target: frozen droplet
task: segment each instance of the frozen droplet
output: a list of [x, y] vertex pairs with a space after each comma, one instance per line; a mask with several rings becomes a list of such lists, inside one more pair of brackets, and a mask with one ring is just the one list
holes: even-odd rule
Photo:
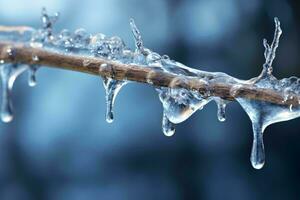
[[36, 65], [30, 65], [28, 71], [28, 84], [31, 88], [32, 87], [36, 86], [37, 81], [36, 80], [36, 72], [38, 68], [38, 66]]
[[81, 29], [77, 29], [74, 33], [74, 34], [72, 38], [74, 45], [75, 48], [86, 48], [88, 45], [90, 41], [91, 35], [87, 33], [85, 29], [79, 28]]
[[220, 98], [216, 98], [214, 99], [217, 105], [217, 115], [218, 119], [220, 122], [224, 122], [226, 120], [225, 111], [226, 106], [228, 102], [229, 101], [224, 100]]
[[205, 99], [198, 93], [194, 91], [191, 91], [184, 89], [159, 88], [157, 90], [159, 94], [160, 101], [161, 101], [164, 109], [164, 113], [171, 122], [176, 124], [184, 121], [190, 117], [193, 113], [200, 109], [209, 102], [210, 102], [211, 99]]
[[169, 137], [174, 135], [175, 131], [175, 128], [173, 123], [169, 121], [169, 120], [166, 114], [165, 113], [164, 111], [163, 115], [162, 124], [162, 128], [164, 135]]
[[0, 66], [1, 86], [1, 118], [3, 122], [10, 122], [13, 118], [13, 110], [11, 98], [11, 92], [14, 82], [18, 76], [28, 68], [26, 65], [12, 64], [3, 64], [1, 65]]
[[114, 119], [113, 110], [115, 99], [120, 90], [126, 83], [125, 81], [120, 81], [109, 78], [104, 77], [103, 83], [106, 93], [106, 120], [108, 123], [112, 123]]
[[263, 136], [263, 132], [267, 126], [278, 122], [285, 121], [296, 118], [300, 116], [300, 106], [296, 107], [291, 110], [289, 105], [280, 105], [267, 102], [254, 100], [243, 98], [235, 98], [240, 104], [248, 115], [252, 123], [254, 140], [253, 139], [253, 144], [251, 158], [251, 162], [253, 166], [257, 169], [261, 168], [263, 166], [264, 160]]
[[120, 37], [114, 36], [110, 38], [108, 45], [109, 45], [110, 53], [112, 58], [116, 58], [120, 57], [122, 53], [124, 48], [125, 48], [125, 45], [123, 41]]
[[263, 133], [262, 126], [259, 122], [255, 122], [252, 126], [253, 126], [253, 141], [251, 153], [251, 157], [250, 158], [252, 166], [256, 169], [260, 169], [264, 166], [265, 160], [265, 156], [263, 138]]

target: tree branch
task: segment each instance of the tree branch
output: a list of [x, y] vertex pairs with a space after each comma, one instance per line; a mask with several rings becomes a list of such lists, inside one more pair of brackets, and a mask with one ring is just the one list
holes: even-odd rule
[[[217, 79], [218, 77], [213, 73], [207, 72], [206, 78], [211, 81], [207, 83], [199, 80], [199, 78], [190, 76], [178, 75], [163, 71], [155, 67], [143, 66], [128, 64], [124, 64], [114, 61], [102, 58], [71, 54], [62, 54], [46, 48], [33, 47], [24, 42], [7, 41], [0, 41], [0, 59], [5, 62], [31, 64], [46, 66], [75, 71], [112, 78], [116, 80], [126, 80], [149, 84], [157, 87], [184, 88], [190, 90], [195, 90], [208, 97], [213, 96], [232, 101], [234, 98], [239, 97], [263, 101], [281, 105], [289, 105], [298, 106], [300, 97], [292, 93], [287, 100], [284, 93], [275, 90], [258, 88], [252, 83], [247, 84], [235, 82], [228, 83], [227, 81]], [[23, 34], [26, 31], [33, 29], [29, 27], [12, 27], [0, 26], [0, 32], [15, 33]], [[14, 56], [10, 56], [7, 52], [8, 48], [13, 52]], [[40, 59], [36, 60], [32, 59], [33, 55], [38, 57]]]

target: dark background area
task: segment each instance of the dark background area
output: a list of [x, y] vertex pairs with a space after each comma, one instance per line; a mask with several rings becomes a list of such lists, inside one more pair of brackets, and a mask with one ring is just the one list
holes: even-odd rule
[[[275, 124], [267, 128], [265, 132], [266, 164], [262, 170], [253, 169], [249, 160], [252, 141], [251, 123], [246, 114], [237, 103], [228, 104], [226, 121], [222, 123], [217, 121], [215, 104], [211, 103], [182, 124], [177, 125], [175, 135], [169, 138], [164, 136], [161, 130], [162, 107], [154, 88], [140, 84], [129, 84], [124, 87], [117, 98], [115, 106], [115, 122], [107, 125], [104, 117], [105, 111], [105, 99], [101, 79], [95, 76], [75, 72], [44, 68], [37, 71], [38, 84], [34, 89], [27, 86], [27, 75], [22, 75], [16, 82], [13, 93], [15, 120], [8, 124], [0, 123], [0, 200], [29, 200], [33, 199], [62, 200], [101, 199], [105, 200], [126, 199], [205, 199], [209, 200], [228, 199], [232, 200], [269, 199], [300, 199], [300, 162], [298, 158], [300, 151], [300, 119]], [[130, 17], [134, 18], [143, 35], [145, 46], [191, 67], [209, 71], [221, 71], [242, 79], [252, 78], [260, 73], [264, 60], [262, 38], [273, 39], [274, 25], [273, 19], [276, 15], [280, 19], [283, 33], [274, 63], [274, 74], [279, 78], [293, 76], [300, 76], [300, 29], [299, 2], [287, 0], [262, 1], [257, 0], [163, 1], [155, 0], [149, 1], [127, 0], [98, 1], [48, 0], [38, 1], [0, 0], [0, 25], [25, 25], [39, 27], [41, 7], [45, 5], [50, 13], [61, 11], [61, 17], [56, 27], [57, 32], [63, 28], [74, 30], [81, 27], [92, 33], [102, 32], [110, 36], [117, 35], [123, 38], [127, 45], [133, 48], [134, 44], [128, 21]]]

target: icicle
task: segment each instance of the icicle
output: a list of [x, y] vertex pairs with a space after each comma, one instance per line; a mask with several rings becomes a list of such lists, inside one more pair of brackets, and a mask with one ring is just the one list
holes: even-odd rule
[[28, 68], [28, 66], [24, 65], [4, 63], [5, 64], [0, 65], [0, 69], [1, 81], [2, 85], [1, 86], [2, 91], [1, 92], [1, 118], [3, 122], [10, 122], [13, 118], [13, 109], [11, 99], [11, 92], [14, 82], [18, 76]]
[[173, 123], [169, 121], [169, 120], [166, 114], [165, 113], [164, 111], [163, 115], [162, 124], [162, 128], [164, 135], [169, 137], [174, 135], [175, 131], [175, 128]]
[[[248, 99], [244, 98], [237, 97], [236, 99], [243, 108], [248, 115], [252, 123], [253, 131], [253, 144], [251, 154], [251, 162], [254, 168], [259, 169], [263, 167], [265, 160], [264, 148], [263, 141], [263, 133], [266, 127], [272, 124], [279, 122], [288, 120], [293, 119], [300, 116], [300, 107], [291, 105], [281, 105], [273, 104], [268, 102]], [[267, 89], [273, 89], [284, 94], [285, 98], [284, 103], [291, 97], [291, 94], [300, 94], [300, 83], [299, 79], [295, 77], [287, 78], [281, 80], [277, 80], [272, 74], [272, 63], [275, 58], [275, 53], [279, 43], [279, 39], [282, 32], [280, 26], [279, 20], [275, 17], [275, 32], [273, 41], [271, 45], [268, 44], [266, 40], [264, 40], [265, 51], [264, 56], [265, 54], [266, 61], [263, 67], [263, 71], [260, 76], [255, 79], [248, 80], [248, 84], [253, 84], [257, 87]], [[236, 91], [233, 91], [232, 95], [235, 96], [239, 88], [236, 88]]]
[[261, 169], [263, 166], [265, 162], [265, 156], [263, 140], [263, 135], [262, 124], [258, 123], [260, 122], [256, 122], [252, 124], [253, 128], [253, 141], [251, 153], [251, 157], [250, 158], [252, 166], [256, 169]]
[[171, 122], [175, 124], [180, 123], [184, 121], [190, 117], [193, 113], [199, 109], [202, 109], [204, 105], [205, 105], [212, 99], [204, 99], [201, 95], [196, 92], [192, 92], [185, 89], [158, 88], [157, 90], [159, 94], [160, 101], [161, 101], [164, 109], [164, 113]]
[[218, 119], [220, 122], [224, 122], [226, 120], [225, 111], [226, 106], [229, 101], [224, 100], [220, 98], [216, 98], [214, 99], [217, 105], [217, 115]]
[[125, 81], [119, 81], [109, 78], [102, 78], [104, 79], [103, 83], [106, 93], [106, 107], [107, 105], [106, 114], [106, 120], [108, 123], [112, 123], [114, 119], [113, 110], [114, 102], [116, 97], [120, 90], [126, 83]]

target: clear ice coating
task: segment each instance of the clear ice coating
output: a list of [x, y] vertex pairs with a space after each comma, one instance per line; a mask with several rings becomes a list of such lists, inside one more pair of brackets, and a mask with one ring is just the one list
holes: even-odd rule
[[[82, 64], [87, 68], [90, 63], [90, 57], [99, 57], [111, 61], [127, 64], [135, 64], [142, 67], [145, 66], [181, 77], [181, 76], [195, 78], [205, 86], [209, 86], [215, 83], [221, 83], [235, 85], [232, 89], [232, 94], [248, 115], [252, 123], [253, 133], [253, 144], [251, 152], [251, 162], [254, 168], [259, 169], [263, 167], [265, 161], [265, 157], [263, 139], [263, 133], [266, 127], [274, 123], [292, 119], [300, 116], [300, 105], [286, 105], [285, 103], [296, 95], [300, 96], [300, 80], [296, 77], [286, 78], [279, 80], [271, 74], [273, 70], [272, 65], [279, 43], [279, 39], [282, 33], [279, 20], [275, 17], [275, 28], [274, 39], [270, 45], [265, 38], [263, 42], [265, 49], [264, 55], [266, 60], [263, 66], [262, 72], [259, 76], [247, 81], [236, 79], [224, 73], [216, 72], [207, 72], [190, 68], [182, 64], [171, 59], [165, 55], [161, 55], [149, 49], [145, 48], [141, 34], [133, 19], [130, 19], [130, 24], [135, 42], [136, 50], [128, 49], [122, 39], [116, 36], [110, 37], [100, 33], [92, 35], [83, 29], [78, 29], [74, 31], [70, 31], [65, 29], [56, 34], [53, 32], [53, 26], [57, 21], [59, 14], [57, 13], [53, 16], [49, 16], [44, 8], [42, 11], [42, 28], [37, 30], [33, 29], [26, 29], [22, 33], [16, 32], [0, 32], [0, 39], [26, 42], [33, 47], [43, 48], [63, 54], [85, 55], [87, 58]], [[197, 91], [180, 88], [174, 88], [171, 82], [169, 87], [156, 87], [158, 95], [163, 107], [162, 130], [166, 136], [172, 136], [175, 132], [175, 125], [186, 120], [194, 113], [202, 108], [211, 101], [215, 101], [217, 105], [217, 116], [220, 121], [225, 121], [225, 109], [229, 101], [213, 96], [208, 92], [204, 94]], [[1, 119], [5, 122], [11, 121], [13, 117], [12, 113], [11, 92], [14, 82], [18, 75], [27, 70], [29, 73], [28, 84], [33, 87], [36, 83], [35, 73], [39, 66], [34, 63], [39, 61], [39, 57], [32, 54], [32, 65], [10, 64], [0, 60], [1, 89]], [[273, 104], [269, 102], [247, 99], [235, 95], [243, 83], [258, 88], [271, 89], [277, 91], [285, 96], [283, 105]], [[106, 93], [106, 107], [107, 105], [106, 118], [107, 122], [111, 123], [114, 120], [113, 109], [114, 102], [119, 91], [128, 82], [117, 80], [113, 77], [103, 77], [103, 83]], [[14, 54], [13, 49], [7, 49], [6, 53], [12, 58]], [[147, 79], [148, 84], [153, 84], [150, 73]], [[106, 67], [108, 64], [102, 64], [101, 67]]]

